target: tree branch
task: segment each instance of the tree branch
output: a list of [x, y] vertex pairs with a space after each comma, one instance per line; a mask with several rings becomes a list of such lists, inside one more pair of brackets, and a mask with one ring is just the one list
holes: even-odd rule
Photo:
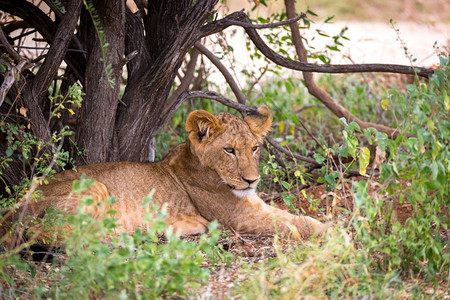
[[199, 42], [195, 42], [195, 48], [196, 48], [203, 54], [217, 67], [224, 77], [235, 95], [239, 103], [246, 105], [246, 99], [244, 95], [242, 93], [236, 82], [225, 66], [223, 65], [217, 57], [204, 46]]
[[310, 163], [314, 165], [318, 165], [318, 163], [312, 158], [307, 157], [296, 153], [293, 153], [289, 150], [285, 148], [278, 143], [274, 140], [268, 135], [267, 134], [266, 139], [276, 150], [277, 150], [285, 154], [298, 160], [304, 161]]
[[26, 59], [21, 59], [17, 65], [12, 67], [10, 70], [8, 70], [4, 76], [4, 79], [2, 84], [0, 88], [0, 107], [1, 107], [8, 92], [18, 77], [19, 76], [17, 75], [22, 73], [24, 69], [31, 67], [31, 66], [30, 62]]
[[[311, 94], [317, 98], [339, 118], [343, 117], [350, 121], [355, 121], [360, 127], [365, 128], [373, 127], [379, 131], [387, 134], [391, 137], [396, 137], [399, 133], [399, 129], [390, 128], [383, 125], [365, 122], [353, 115], [345, 108], [334, 100], [326, 91], [317, 86], [311, 73], [307, 72], [302, 72], [305, 80], [305, 84], [310, 94]], [[290, 23], [293, 41], [299, 60], [303, 63], [307, 63], [307, 53], [302, 41], [299, 28], [297, 23]], [[295, 4], [293, 0], [285, 0], [287, 17], [295, 15]]]
[[[297, 16], [284, 21], [277, 22], [273, 23], [261, 24], [254, 24], [240, 21], [236, 20], [231, 20], [231, 25], [241, 26], [242, 27], [246, 28], [261, 29], [265, 29], [278, 27], [286, 25], [297, 22], [301, 19], [306, 17], [306, 13], [301, 13], [301, 14]], [[239, 11], [243, 13], [244, 13], [244, 10]]]
[[166, 123], [177, 109], [187, 100], [193, 98], [202, 98], [211, 99], [221, 103], [227, 106], [235, 109], [241, 113], [242, 115], [246, 115], [247, 112], [251, 112], [255, 113], [257, 108], [248, 106], [231, 100], [215, 92], [209, 91], [205, 91], [196, 90], [192, 91], [188, 91], [181, 93], [177, 99], [162, 117], [156, 132], [159, 132]]
[[14, 61], [15, 63], [19, 63], [19, 62], [21, 59], [21, 57], [17, 51], [15, 51], [9, 43], [1, 27], [0, 28], [0, 40], [2, 44], [6, 51], [9, 55]]
[[181, 80], [180, 84], [167, 101], [164, 110], [165, 113], [172, 106], [180, 95], [187, 90], [192, 81], [194, 77], [195, 69], [198, 57], [200, 53], [198, 49], [194, 48], [190, 57], [190, 60], [186, 67], [186, 70], [184, 76]]
[[[337, 65], [321, 65], [298, 61], [294, 61], [286, 58], [278, 54], [269, 47], [264, 42], [253, 27], [254, 27], [247, 15], [244, 12], [240, 11], [231, 14], [221, 19], [206, 25], [202, 28], [201, 37], [204, 37], [217, 32], [221, 31], [230, 26], [237, 24], [245, 29], [250, 38], [258, 49], [270, 60], [279, 65], [290, 69], [307, 72], [328, 73], [349, 73], [372, 72], [382, 72], [418, 75], [424, 77], [429, 77], [435, 74], [433, 70], [425, 68], [391, 64], [359, 64], [345, 65], [341, 64]], [[294, 21], [289, 24], [296, 24]]]
[[[57, 23], [53, 22], [49, 17], [31, 2], [24, 0], [2, 0], [0, 3], [0, 10], [19, 17], [24, 20], [27, 20], [29, 27], [37, 29], [47, 43], [52, 44], [55, 40], [54, 38], [58, 30]], [[84, 84], [84, 70], [86, 63], [84, 55], [80, 53], [71, 52], [64, 58], [66, 63], [70, 66], [76, 75], [78, 80]], [[75, 39], [71, 48], [82, 50], [80, 42]], [[73, 38], [74, 34], [70, 31], [70, 37]]]
[[59, 25], [52, 43], [46, 58], [33, 80], [33, 93], [35, 96], [35, 100], [39, 103], [45, 96], [51, 83], [59, 68], [66, 54], [73, 36], [81, 10], [82, 0], [68, 0], [66, 7], [66, 12]]

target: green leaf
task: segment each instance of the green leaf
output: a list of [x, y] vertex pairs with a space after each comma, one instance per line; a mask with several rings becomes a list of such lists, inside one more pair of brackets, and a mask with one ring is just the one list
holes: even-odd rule
[[13, 149], [9, 148], [7, 148], [5, 154], [7, 155], [5, 156], [11, 157], [13, 153]]
[[366, 147], [362, 147], [361, 149], [360, 147], [359, 160], [359, 171], [361, 175], [365, 175], [366, 173], [366, 169], [369, 164], [370, 158], [370, 150]]
[[358, 143], [358, 139], [357, 138], [353, 136], [354, 137], [349, 137], [346, 139], [348, 147], [348, 153], [354, 158], [356, 158], [356, 152]]
[[318, 15], [314, 12], [309, 9], [307, 9], [306, 14], [309, 14], [317, 17]]
[[349, 127], [351, 128], [355, 131], [359, 132], [361, 131], [360, 126], [355, 122], [353, 121], [349, 123]]
[[281, 185], [287, 190], [289, 190], [291, 187], [289, 183], [285, 181], [281, 181]]
[[334, 176], [330, 175], [325, 175], [327, 176], [324, 176], [326, 182], [330, 184], [330, 185], [334, 185], [335, 184], [335, 180]]
[[320, 154], [316, 153], [315, 155], [314, 153], [314, 159], [320, 164], [322, 164], [325, 160], [326, 158]]
[[85, 198], [84, 196], [81, 202], [81, 205], [85, 206], [89, 206], [93, 204], [94, 202], [94, 200], [92, 196], [86, 196]]
[[279, 133], [283, 133], [284, 129], [285, 125], [284, 127], [285, 123], [282, 121], [279, 122], [278, 130], [279, 128]]

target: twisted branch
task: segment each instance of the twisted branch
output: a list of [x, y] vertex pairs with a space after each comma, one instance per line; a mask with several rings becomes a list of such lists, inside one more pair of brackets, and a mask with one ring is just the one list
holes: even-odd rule
[[[240, 11], [231, 14], [221, 19], [204, 26], [201, 31], [201, 38], [221, 31], [230, 26], [235, 25], [243, 27], [246, 31], [252, 41], [261, 53], [275, 63], [281, 66], [298, 71], [324, 73], [350, 73], [373, 72], [382, 72], [406, 74], [416, 75], [424, 77], [429, 77], [433, 75], [434, 71], [428, 68], [416, 67], [392, 64], [362, 64], [350, 65], [346, 64], [328, 65], [324, 65], [314, 64], [302, 61], [296, 61], [285, 58], [274, 51], [265, 43], [255, 30], [255, 26], [244, 12]], [[291, 24], [296, 24], [295, 17], [284, 22]], [[269, 24], [264, 24], [264, 26], [269, 26]]]
[[[303, 72], [304, 81], [309, 93], [317, 98], [338, 117], [347, 119], [349, 121], [354, 121], [362, 128], [374, 128], [381, 132], [385, 133], [394, 139], [400, 132], [398, 129], [389, 127], [382, 125], [373, 123], [365, 122], [361, 120], [352, 114], [345, 108], [331, 97], [331, 95], [316, 84], [311, 73], [309, 72]], [[299, 28], [297, 23], [291, 23], [290, 25], [293, 41], [299, 60], [303, 63], [307, 63], [307, 53], [301, 37]], [[285, 0], [287, 17], [295, 15], [295, 4], [293, 0]]]

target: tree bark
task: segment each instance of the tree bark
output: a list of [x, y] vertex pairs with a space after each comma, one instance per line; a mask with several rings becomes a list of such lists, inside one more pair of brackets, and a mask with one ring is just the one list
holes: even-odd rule
[[128, 81], [122, 101], [126, 104], [119, 107], [115, 129], [119, 156], [117, 160], [134, 161], [145, 161], [149, 159], [150, 152], [150, 143], [162, 121], [161, 116], [176, 74], [187, 52], [200, 37], [200, 29], [212, 15], [217, 0], [197, 1], [194, 5], [190, 0], [170, 1], [161, 0], [149, 2], [148, 13], [145, 17], [142, 10], [140, 14], [144, 19], [146, 45], [132, 45], [137, 48], [128, 50], [137, 50], [148, 49], [148, 55], [140, 53], [137, 58], [142, 62], [149, 60], [149, 64], [134, 64], [130, 70]]
[[[77, 124], [77, 134], [76, 139], [79, 147], [86, 149], [86, 161], [78, 159], [79, 164], [104, 162], [111, 160], [114, 152], [113, 143], [114, 126], [119, 100], [119, 95], [123, 65], [121, 64], [125, 51], [125, 1], [117, 1], [99, 0], [94, 3], [101, 23], [101, 29], [105, 33], [105, 38], [108, 43], [106, 62], [112, 64], [112, 74], [108, 74], [102, 59], [102, 46], [98, 36], [99, 32], [95, 27], [88, 12], [82, 13], [80, 33], [88, 54], [85, 81], [85, 100], [83, 101]], [[109, 84], [110, 79], [114, 80], [114, 85]]]
[[56, 32], [45, 60], [34, 78], [26, 82], [24, 87], [23, 96], [24, 102], [30, 114], [30, 119], [34, 129], [34, 134], [40, 139], [45, 142], [50, 141], [51, 133], [41, 107], [46, 98], [50, 85], [58, 70], [64, 58], [70, 43], [78, 21], [82, 0], [69, 0], [67, 3], [67, 12], [64, 16]]

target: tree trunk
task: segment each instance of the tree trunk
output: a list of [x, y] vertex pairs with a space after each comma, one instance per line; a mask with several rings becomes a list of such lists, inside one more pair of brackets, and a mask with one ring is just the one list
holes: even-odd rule
[[[100, 20], [102, 30], [108, 43], [106, 62], [112, 64], [112, 73], [108, 75], [108, 71], [105, 67], [102, 57], [102, 49], [106, 50], [99, 40], [99, 28], [95, 27], [88, 12], [84, 10], [81, 18], [80, 29], [81, 39], [86, 48], [87, 54], [87, 65], [85, 75], [85, 96], [77, 124], [77, 133], [76, 140], [80, 148], [86, 149], [87, 163], [96, 163], [110, 160], [113, 148], [112, 142], [114, 126], [119, 99], [122, 71], [122, 61], [125, 51], [125, 1], [118, 1], [98, 0], [95, 4], [96, 10]], [[109, 80], [114, 80], [114, 85], [109, 84]]]
[[[122, 99], [126, 106], [119, 106], [115, 127], [119, 157], [118, 160], [135, 161], [144, 161], [149, 160], [151, 139], [156, 135], [161, 121], [161, 116], [176, 74], [187, 52], [200, 37], [200, 29], [208, 20], [214, 11], [214, 6], [217, 0], [197, 1], [195, 5], [190, 0], [168, 1], [149, 1], [148, 13], [144, 20], [146, 45], [133, 43], [127, 53], [137, 49], [139, 53], [137, 63], [131, 64], [128, 70], [128, 83]], [[138, 39], [143, 33], [139, 30], [135, 32], [126, 32], [130, 39]], [[146, 49], [148, 53], [141, 53], [142, 49]], [[130, 19], [138, 16], [129, 16]]]

